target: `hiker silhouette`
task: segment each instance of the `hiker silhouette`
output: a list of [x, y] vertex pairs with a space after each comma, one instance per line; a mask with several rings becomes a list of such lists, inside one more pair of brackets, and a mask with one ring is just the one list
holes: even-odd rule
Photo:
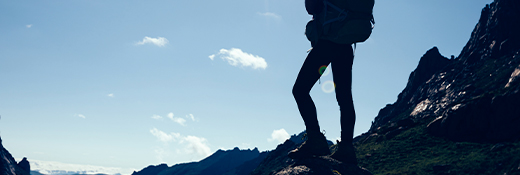
[[[299, 72], [292, 90], [295, 99], [300, 113], [305, 123], [307, 134], [307, 140], [299, 147], [289, 152], [288, 157], [295, 159], [299, 159], [308, 158], [316, 156], [328, 156], [330, 152], [325, 136], [320, 132], [320, 128], [317, 117], [316, 107], [309, 93], [314, 85], [319, 79], [324, 71], [319, 69], [325, 66], [331, 65], [337, 103], [340, 108], [341, 142], [339, 142], [337, 151], [332, 154], [331, 157], [345, 163], [357, 163], [354, 147], [352, 145], [353, 134], [356, 117], [352, 96], [352, 69], [354, 57], [352, 45], [353, 43], [365, 41], [371, 33], [371, 27], [365, 32], [366, 25], [358, 27], [348, 22], [353, 18], [348, 14], [353, 14], [363, 20], [365, 24], [369, 24], [374, 23], [372, 12], [374, 1], [367, 1], [367, 3], [361, 3], [357, 2], [357, 6], [350, 6], [350, 8], [363, 7], [371, 13], [361, 13], [357, 14], [346, 7], [350, 0], [306, 0], [305, 3], [308, 13], [313, 15], [312, 26], [307, 24], [306, 35], [311, 42], [312, 48], [306, 58]], [[332, 14], [334, 10], [340, 14], [338, 18], [332, 19], [325, 22], [319, 20], [327, 14]], [[358, 34], [350, 30], [334, 29], [333, 26], [346, 26], [356, 30], [363, 31]], [[331, 24], [328, 21], [336, 22], [325, 30], [326, 24]], [[339, 35], [348, 36], [343, 38]], [[323, 11], [318, 9], [324, 7]], [[333, 9], [332, 12], [326, 9]], [[309, 7], [314, 5], [318, 7]], [[318, 22], [314, 21], [316, 18]]]
[[[290, 152], [289, 157], [297, 159], [312, 156], [324, 156], [330, 154], [329, 148], [325, 138], [320, 131], [320, 127], [318, 123], [316, 109], [315, 105], [309, 93], [314, 85], [321, 76], [319, 69], [324, 65], [330, 65], [332, 69], [333, 80], [335, 85], [336, 98], [340, 107], [341, 141], [337, 152], [331, 156], [341, 161], [350, 161], [355, 162], [355, 153], [344, 153], [350, 155], [350, 157], [345, 157], [349, 155], [338, 155], [340, 150], [345, 152], [346, 147], [352, 147], [352, 142], [355, 120], [355, 112], [352, 97], [351, 87], [352, 81], [352, 68], [354, 56], [352, 46], [348, 44], [337, 44], [327, 40], [319, 40], [307, 56], [301, 68], [294, 85], [292, 91], [301, 115], [305, 123], [307, 134], [307, 141], [299, 148]], [[354, 155], [353, 159], [351, 155]]]

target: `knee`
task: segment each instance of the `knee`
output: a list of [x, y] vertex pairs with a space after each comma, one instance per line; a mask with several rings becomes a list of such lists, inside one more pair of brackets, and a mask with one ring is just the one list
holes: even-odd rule
[[354, 116], [355, 118], [355, 112], [354, 105], [352, 100], [347, 100], [340, 102], [339, 100], [338, 102], [339, 108], [342, 114], [348, 114], [348, 116]]
[[292, 93], [295, 98], [300, 95], [297, 94], [299, 94], [296, 84], [295, 84], [292, 89]]
[[340, 111], [341, 109], [352, 110], [354, 105], [353, 102], [352, 96], [348, 96], [347, 95], [343, 96], [338, 96], [336, 97], [337, 99], [338, 104], [340, 108]]
[[296, 84], [295, 84], [292, 89], [292, 93], [295, 99], [297, 99], [303, 96], [304, 96], [310, 92], [305, 92], [305, 90], [304, 90], [299, 86]]

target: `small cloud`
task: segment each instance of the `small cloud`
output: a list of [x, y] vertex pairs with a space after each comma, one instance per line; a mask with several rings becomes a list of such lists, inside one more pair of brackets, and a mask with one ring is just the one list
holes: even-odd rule
[[143, 45], [149, 43], [153, 44], [157, 46], [162, 47], [166, 45], [166, 44], [170, 42], [165, 38], [164, 37], [152, 38], [147, 36], [143, 38], [143, 40], [136, 43], [138, 45]]
[[271, 135], [271, 138], [268, 138], [269, 143], [270, 142], [275, 141], [281, 142], [280, 143], [285, 141], [286, 140], [290, 138], [290, 136], [286, 131], [286, 130], [282, 128], [283, 129], [275, 130], [273, 131]]
[[208, 56], [211, 60], [214, 60], [215, 54]]
[[171, 111], [167, 116], [169, 118], [172, 120], [173, 120], [174, 115]]
[[150, 130], [150, 133], [154, 136], [160, 141], [164, 143], [172, 142], [178, 140], [176, 139], [180, 138], [180, 134], [178, 133], [174, 133], [168, 134], [155, 128], [154, 128]]
[[257, 13], [262, 16], [263, 16], [274, 19], [278, 21], [280, 21], [282, 19], [280, 15], [279, 15], [275, 13], [269, 12], [259, 13], [261, 12]]
[[211, 153], [209, 146], [207, 145], [207, 141], [206, 139], [201, 137], [191, 136], [188, 135], [188, 136], [182, 138], [182, 141], [187, 144], [186, 145], [184, 151], [188, 154], [196, 154], [200, 156], [204, 156], [205, 157], [210, 155]]
[[186, 120], [182, 118], [176, 117], [174, 117], [174, 115], [171, 111], [167, 116], [168, 118], [177, 123], [183, 126], [186, 126]]
[[193, 114], [188, 114], [190, 115], [186, 115], [186, 118], [193, 120], [191, 121], [196, 121], [196, 120]]
[[162, 116], [156, 115], [154, 115], [150, 118], [158, 120], [162, 119]]
[[32, 26], [32, 24], [29, 24], [25, 26], [28, 28], [31, 28]]
[[106, 96], [111, 97], [112, 97], [113, 99], [114, 95], [115, 94], [111, 93]]
[[186, 120], [182, 118], [174, 117], [176, 118], [172, 118], [172, 122], [173, 121], [183, 126], [186, 126]]
[[[236, 48], [232, 48], [229, 50], [225, 49], [221, 49], [217, 55], [218, 55], [224, 60], [228, 62], [229, 64], [233, 66], [237, 66], [250, 67], [254, 69], [265, 69], [267, 68], [267, 64], [264, 58], [260, 57], [261, 56], [251, 54], [244, 52], [240, 49]], [[216, 55], [209, 55], [210, 59], [214, 58]]]
[[81, 114], [76, 114], [73, 116], [85, 119], [86, 118], [85, 115]]
[[[183, 148], [178, 150], [177, 152], [185, 154], [189, 154], [193, 155], [194, 154], [198, 156], [202, 156], [205, 157], [211, 154], [211, 151], [209, 147], [206, 139], [202, 137], [193, 136], [189, 135], [188, 136], [184, 136], [179, 133], [175, 133], [173, 132], [169, 134], [159, 130], [156, 128], [150, 129], [150, 133], [154, 136], [160, 141], [165, 144], [172, 142], [175, 142], [179, 144], [183, 145]], [[157, 154], [162, 154], [163, 150], [162, 150]]]

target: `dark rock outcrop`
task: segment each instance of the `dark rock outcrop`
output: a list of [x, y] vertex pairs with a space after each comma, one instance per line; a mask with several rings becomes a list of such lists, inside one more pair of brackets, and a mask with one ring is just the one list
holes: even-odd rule
[[390, 104], [380, 110], [378, 115], [375, 119], [373, 124], [370, 130], [373, 131], [378, 127], [383, 125], [393, 119], [398, 115], [406, 111], [412, 105], [417, 103], [419, 99], [417, 97], [415, 93], [419, 90], [420, 86], [429, 80], [436, 73], [441, 69], [448, 65], [452, 61], [445, 57], [440, 54], [437, 47], [433, 47], [433, 48], [429, 50], [422, 56], [416, 69], [410, 74], [407, 85], [403, 91], [398, 95], [398, 100], [394, 104]]
[[24, 157], [17, 165], [23, 170], [26, 172], [30, 172], [30, 164], [26, 157]]
[[29, 163], [25, 157], [19, 164], [18, 164], [9, 152], [3, 147], [1, 137], [0, 140], [0, 175], [29, 175], [30, 171]]
[[307, 159], [297, 160], [294, 163], [275, 173], [275, 175], [340, 175], [344, 174], [353, 175], [372, 175], [368, 170], [361, 168], [356, 165], [352, 164], [345, 164], [329, 157], [323, 157], [311, 158]]
[[380, 111], [369, 131], [354, 140], [363, 141], [370, 137], [377, 137], [381, 139], [390, 138], [405, 127], [399, 126], [398, 121], [408, 119], [416, 123], [429, 123], [428, 132], [433, 135], [448, 138], [455, 141], [494, 142], [510, 141], [520, 139], [520, 101], [520, 47], [520, 1], [514, 0], [496, 0], [484, 8], [480, 18], [468, 42], [458, 57], [450, 60], [441, 56], [436, 48], [431, 49], [422, 57], [416, 70], [411, 73], [407, 86], [399, 95], [397, 101], [393, 104], [388, 105]]
[[270, 175], [283, 169], [289, 166], [295, 162], [287, 156], [288, 152], [291, 150], [295, 149], [298, 145], [294, 143], [294, 142], [290, 140], [286, 140], [283, 144], [278, 145], [275, 150], [271, 151], [266, 157], [250, 175]]
[[[517, 82], [520, 62], [520, 2], [512, 0], [497, 0], [482, 10], [482, 15], [472, 34], [471, 38], [459, 56], [461, 66], [454, 66], [455, 69], [467, 69], [466, 73], [457, 73], [453, 76], [466, 77], [472, 81], [465, 81], [466, 91], [458, 91], [462, 93], [472, 90], [468, 97], [458, 102], [452, 104], [428, 126], [429, 132], [434, 135], [441, 136], [460, 141], [496, 142], [520, 139], [520, 108], [520, 88]], [[456, 81], [464, 81], [459, 78], [452, 78]]]
[[[338, 175], [342, 174], [357, 175], [371, 175], [371, 173], [364, 169], [353, 164], [345, 164], [327, 156], [297, 160], [291, 159], [287, 156], [288, 152], [298, 147], [301, 143], [297, 144], [290, 140], [286, 140], [283, 144], [278, 145], [276, 149], [270, 152], [263, 161], [250, 175], [320, 175]], [[333, 145], [330, 149], [334, 149]]]
[[520, 2], [516, 0], [495, 0], [494, 2], [484, 8], [481, 13], [481, 16], [476, 26], [471, 35], [471, 37], [459, 56], [465, 64], [470, 65], [485, 59], [499, 59], [503, 56], [513, 54], [517, 51], [520, 44]]

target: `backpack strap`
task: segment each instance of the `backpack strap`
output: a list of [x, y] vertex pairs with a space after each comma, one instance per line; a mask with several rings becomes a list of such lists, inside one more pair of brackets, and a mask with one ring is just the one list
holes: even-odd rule
[[324, 25], [337, 21], [341, 21], [347, 18], [349, 12], [336, 6], [330, 2], [326, 0], [324, 0], [324, 10], [325, 14], [324, 15], [326, 20], [326, 13], [328, 9], [328, 7], [330, 7], [338, 12], [339, 12], [337, 17], [326, 21], [322, 24]]

